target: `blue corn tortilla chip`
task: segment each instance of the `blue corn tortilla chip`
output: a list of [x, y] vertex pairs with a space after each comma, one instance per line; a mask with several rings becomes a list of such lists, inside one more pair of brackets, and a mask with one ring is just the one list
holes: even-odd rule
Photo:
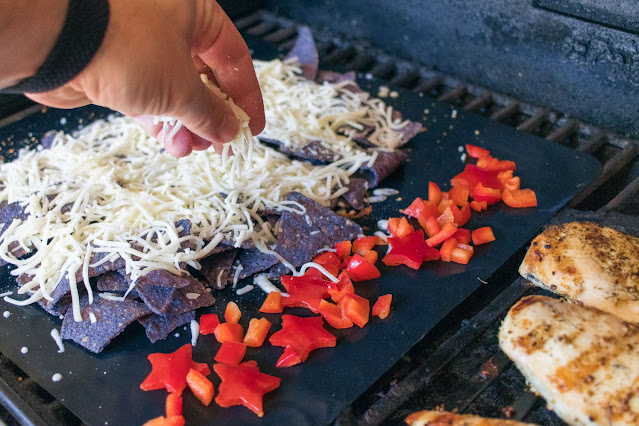
[[[320, 249], [327, 247], [332, 247], [338, 242], [345, 240], [352, 240], [362, 233], [361, 227], [352, 221], [335, 213], [331, 210], [297, 192], [292, 192], [287, 195], [286, 200], [297, 202], [306, 209], [306, 213], [301, 215], [290, 211], [283, 212], [279, 225], [280, 229], [275, 250], [279, 254], [294, 266], [298, 267], [312, 260]], [[271, 276], [276, 278], [290, 271], [284, 265], [279, 264], [270, 269]]]
[[[115, 271], [109, 271], [98, 277], [96, 281], [96, 288], [100, 291], [104, 292], [125, 293], [128, 289], [130, 285], [130, 280], [125, 275], [123, 271], [122, 273]], [[130, 294], [133, 297], [138, 297], [135, 287]]]
[[52, 146], [54, 140], [57, 135], [57, 131], [47, 131], [43, 136], [40, 141], [41, 144], [44, 149], [50, 149]]
[[[162, 286], [145, 283], [140, 283], [138, 279], [138, 282], [129, 294], [132, 297], [141, 299], [153, 313], [162, 315], [166, 312], [176, 292], [176, 288], [167, 286]], [[113, 292], [124, 294], [130, 286], [131, 280], [129, 276], [122, 270], [119, 272], [109, 272], [99, 277], [96, 283], [98, 290]]]
[[332, 150], [322, 145], [321, 141], [312, 141], [300, 148], [294, 149], [285, 145], [282, 141], [265, 137], [259, 136], [260, 140], [265, 143], [270, 145], [274, 145], [278, 147], [280, 152], [309, 162], [314, 165], [320, 165], [336, 161], [342, 158], [341, 155], [336, 153]]
[[284, 59], [296, 58], [301, 66], [303, 76], [309, 80], [314, 80], [317, 74], [318, 70], [319, 59], [317, 50], [311, 30], [305, 26], [300, 26], [298, 29], [298, 36], [294, 46]]
[[196, 318], [193, 310], [179, 315], [166, 316], [154, 314], [149, 315], [139, 319], [138, 321], [145, 329], [146, 335], [149, 340], [154, 343], [165, 338], [178, 327], [189, 323]]
[[345, 82], [350, 82], [349, 84], [343, 85], [345, 89], [353, 93], [359, 93], [363, 92], [359, 87], [355, 81], [355, 73], [352, 71], [345, 73], [340, 73], [332, 71], [320, 70], [317, 75], [315, 81], [319, 84], [326, 82], [334, 84], [337, 84]]
[[368, 189], [368, 183], [367, 179], [358, 177], [351, 177], [348, 186], [349, 191], [342, 196], [347, 203], [356, 210], [360, 210], [364, 208], [364, 198]]
[[191, 283], [190, 279], [187, 275], [179, 276], [172, 273], [166, 270], [154, 270], [138, 278], [136, 285], [149, 285], [176, 288], [183, 288], [189, 286]]
[[367, 164], [361, 166], [359, 170], [367, 179], [370, 188], [376, 187], [379, 183], [393, 172], [408, 159], [407, 155], [402, 151], [379, 151], [377, 158], [371, 167]]
[[72, 301], [70, 294], [67, 294], [55, 303], [52, 302], [45, 299], [42, 299], [37, 302], [45, 311], [51, 315], [58, 317], [65, 314], [71, 305]]
[[[192, 277], [188, 276], [189, 284], [188, 286], [177, 289], [171, 303], [165, 313], [166, 316], [177, 315], [203, 307], [212, 306], [215, 302], [215, 300], [200, 281]], [[197, 293], [198, 297], [192, 297]]]
[[232, 265], [237, 255], [238, 249], [231, 249], [226, 251], [212, 255], [200, 260], [201, 268], [199, 272], [205, 279], [209, 286], [217, 290], [223, 289], [227, 283]]
[[[130, 300], [118, 301], [107, 300], [101, 297], [95, 297], [92, 305], [88, 305], [88, 297], [84, 296], [80, 301], [82, 322], [76, 322], [73, 317], [72, 309], [67, 310], [61, 329], [61, 338], [68, 340], [72, 340], [92, 352], [99, 353], [130, 324], [142, 317], [150, 314], [150, 309], [142, 303]], [[92, 323], [89, 313], [93, 313], [97, 321]]]
[[239, 274], [239, 279], [243, 279], [259, 272], [265, 271], [279, 263], [279, 259], [273, 255], [261, 252], [257, 249], [251, 250], [241, 250], [237, 258], [240, 265], [242, 265], [242, 269]]

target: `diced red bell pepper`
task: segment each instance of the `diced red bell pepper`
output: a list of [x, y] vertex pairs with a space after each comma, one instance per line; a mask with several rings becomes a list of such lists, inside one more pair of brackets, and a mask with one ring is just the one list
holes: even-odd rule
[[403, 238], [388, 238], [388, 242], [390, 247], [389, 251], [381, 261], [388, 266], [397, 266], [403, 264], [413, 269], [418, 269], [420, 268], [425, 256], [431, 254], [424, 238], [423, 230], [418, 230]]
[[339, 302], [344, 295], [350, 293], [354, 294], [354, 287], [351, 280], [346, 272], [342, 272], [338, 277], [339, 281], [336, 283], [332, 282], [328, 283], [328, 291], [332, 300], [336, 303]]
[[472, 240], [474, 245], [479, 245], [494, 241], [495, 239], [494, 233], [490, 227], [483, 227], [472, 231]]
[[276, 367], [281, 368], [292, 367], [290, 366], [296, 365], [302, 362], [299, 356], [293, 349], [291, 346], [287, 346], [282, 354], [276, 363]]
[[502, 193], [504, 203], [511, 207], [516, 208], [522, 208], [533, 207], [537, 206], [537, 200], [536, 195], [534, 191], [530, 189], [522, 189], [514, 191], [505, 190], [503, 194]]
[[372, 315], [380, 318], [381, 319], [385, 319], [390, 313], [391, 304], [392, 298], [392, 294], [388, 294], [380, 296], [379, 297], [373, 306], [372, 311]]
[[463, 172], [457, 175], [451, 179], [451, 186], [466, 185], [469, 189], [471, 195], [478, 183], [482, 183], [482, 186], [494, 188], [501, 188], [501, 183], [497, 177], [497, 172], [488, 172], [472, 164], [467, 164]]
[[236, 323], [222, 323], [217, 326], [214, 332], [217, 341], [221, 343], [228, 341], [236, 342], [241, 343], [243, 339], [243, 329], [241, 325]]
[[375, 246], [375, 245], [379, 244], [380, 238], [377, 236], [370, 236], [366, 237], [361, 237], [356, 239], [353, 243], [353, 247], [352, 249], [353, 253], [361, 254], [372, 250]]
[[201, 401], [203, 405], [208, 406], [213, 399], [214, 393], [214, 388], [212, 382], [201, 374], [195, 370], [191, 369], [186, 376], [186, 381], [189, 387], [195, 396]]
[[441, 260], [445, 262], [450, 262], [452, 259], [452, 254], [453, 250], [457, 247], [458, 242], [455, 237], [451, 237], [446, 239], [442, 245], [440, 249]]
[[469, 156], [477, 159], [485, 157], [490, 156], [490, 151], [484, 148], [479, 147], [471, 144], [466, 144], [466, 149]]
[[280, 379], [260, 372], [255, 361], [249, 361], [236, 366], [221, 364], [214, 365], [214, 370], [221, 379], [221, 384], [219, 385], [218, 394], [215, 400], [218, 405], [222, 407], [228, 407], [236, 405], [243, 405], [261, 417], [263, 416], [263, 395], [279, 387], [280, 383]]
[[225, 311], [224, 316], [225, 322], [230, 323], [239, 323], [241, 316], [241, 312], [238, 306], [235, 302], [228, 302]]
[[[440, 227], [442, 227], [447, 224], [454, 223], [457, 221], [451, 207], [446, 208], [441, 215], [437, 218], [437, 222]], [[455, 208], [457, 208], [456, 205]], [[457, 211], [459, 211], [458, 208]]]
[[[442, 191], [442, 201], [445, 200], [449, 200], [450, 198], [449, 193], [447, 192]], [[441, 201], [440, 202], [441, 204]]]
[[342, 315], [350, 320], [355, 324], [361, 328], [363, 328], [369, 320], [370, 312], [370, 304], [368, 300], [355, 294], [347, 294], [340, 300], [339, 305], [342, 311]]
[[351, 241], [343, 241], [336, 244], [335, 247], [336, 252], [335, 253], [338, 257], [342, 261], [347, 257], [351, 255], [352, 244]]
[[[471, 208], [476, 211], [479, 212], [480, 212], [487, 209], [487, 203], [484, 201], [471, 201], [470, 204]], [[485, 206], [483, 205], [486, 204]]]
[[324, 319], [321, 316], [304, 318], [291, 315], [282, 315], [282, 329], [273, 334], [269, 340], [272, 345], [285, 347], [290, 346], [303, 362], [305, 361], [312, 350], [325, 347], [334, 347], [336, 344], [336, 337], [323, 328]]
[[471, 246], [462, 244], [458, 244], [458, 246], [452, 250], [452, 262], [463, 264], [467, 264], [470, 260], [474, 253], [474, 248]]
[[141, 389], [147, 391], [151, 390], [164, 389], [171, 393], [175, 393], [179, 395], [186, 387], [186, 376], [191, 368], [192, 362], [192, 347], [190, 343], [184, 345], [172, 353], [152, 353], [147, 357], [153, 367], [151, 372], [140, 385]]
[[429, 182], [428, 189], [428, 201], [436, 205], [442, 200], [442, 192], [438, 185], [434, 182]]
[[183, 412], [183, 400], [181, 396], [170, 392], [167, 396], [165, 404], [166, 417], [178, 416], [182, 416]]
[[279, 313], [283, 312], [282, 298], [282, 294], [278, 292], [274, 291], [268, 294], [267, 297], [258, 311], [265, 313]]
[[200, 317], [200, 334], [205, 335], [213, 334], [216, 327], [220, 324], [217, 314], [205, 314]]
[[453, 200], [447, 199], [440, 201], [440, 203], [438, 205], [438, 210], [441, 215], [447, 208], [449, 208], [454, 205], [454, 204]]
[[[334, 276], [337, 276], [341, 267], [341, 261], [335, 253], [331, 252], [324, 252], [314, 258], [313, 262], [317, 263], [321, 266], [325, 268], [328, 272]], [[324, 274], [319, 270], [315, 268], [311, 267], [306, 271], [305, 275], [311, 275], [319, 277], [324, 277]]]
[[509, 179], [503, 183], [504, 190], [513, 191], [519, 190], [521, 182], [520, 177], [515, 177]]
[[408, 222], [405, 217], [400, 218], [390, 218], [388, 222], [388, 230], [391, 235], [397, 237], [401, 237], [409, 234], [414, 231], [413, 227]]
[[452, 188], [449, 192], [450, 198], [457, 206], [462, 207], [468, 203], [469, 191], [468, 187], [465, 185], [457, 185]]
[[351, 280], [356, 282], [361, 281], [365, 281], [377, 278], [381, 276], [380, 271], [370, 262], [358, 254], [354, 254], [351, 258], [346, 268], [349, 276]]
[[256, 319], [258, 318], [252, 318], [249, 323], [247, 331], [244, 337], [243, 342], [246, 346], [253, 347], [260, 347], [265, 340], [272, 324], [268, 320], [264, 318]]
[[458, 228], [454, 235], [452, 236], [459, 242], [457, 243], [465, 244], [469, 244], [471, 240], [471, 231], [467, 229], [463, 228]]
[[290, 297], [283, 297], [281, 302], [284, 307], [303, 307], [308, 309], [315, 313], [318, 313], [320, 300], [329, 296], [328, 287], [329, 282], [320, 277], [310, 276], [292, 277], [294, 276], [282, 276], [281, 281]]
[[471, 217], [471, 209], [469, 204], [466, 204], [461, 208], [460, 213], [458, 218], [456, 218], [456, 223], [458, 227], [464, 226], [470, 219]]
[[422, 216], [419, 217], [419, 222], [426, 232], [426, 234], [430, 237], [434, 236], [440, 231], [440, 227], [435, 216], [431, 216], [426, 219]]
[[205, 363], [198, 363], [194, 361], [192, 361], [191, 365], [191, 369], [193, 369], [206, 376], [210, 375], [210, 370], [207, 364]]
[[185, 426], [185, 421], [184, 417], [180, 415], [181, 416], [175, 416], [167, 417], [161, 416], [150, 420], [144, 423], [143, 426]]
[[425, 201], [418, 197], [411, 204], [408, 208], [404, 209], [403, 214], [416, 218], [418, 218], [423, 215], [426, 218], [433, 215], [438, 215], [437, 204], [430, 201]]
[[435, 261], [440, 259], [440, 254], [439, 250], [433, 247], [426, 245], [427, 248], [424, 253], [423, 257], [423, 261], [427, 262], [428, 261]]
[[322, 300], [320, 303], [319, 312], [333, 328], [342, 329], [349, 328], [353, 326], [353, 322], [349, 319], [344, 316], [341, 309], [338, 305], [332, 303], [325, 300]]
[[497, 176], [497, 177], [502, 184], [503, 184], [510, 179], [513, 178], [513, 170], [504, 170], [506, 171], [499, 172]]
[[488, 172], [501, 172], [507, 170], [516, 170], [516, 165], [513, 161], [507, 160], [501, 160], [501, 161], [496, 158], [490, 157], [483, 157], [478, 160], [477, 166]]
[[426, 244], [431, 247], [438, 245], [453, 235], [457, 231], [457, 227], [453, 224], [449, 223], [442, 227], [439, 233], [434, 236], [427, 239]]
[[365, 258], [367, 260], [372, 264], [374, 265], [378, 259], [378, 255], [377, 251], [373, 250], [369, 250], [361, 253], [361, 256]]
[[478, 183], [473, 192], [473, 199], [476, 201], [485, 201], [489, 205], [495, 204], [502, 199], [502, 195], [500, 189], [488, 187], [484, 187], [481, 183]]
[[240, 364], [246, 353], [246, 345], [243, 343], [234, 342], [230, 341], [225, 341], [221, 346], [214, 358], [215, 362], [232, 365], [236, 365]]

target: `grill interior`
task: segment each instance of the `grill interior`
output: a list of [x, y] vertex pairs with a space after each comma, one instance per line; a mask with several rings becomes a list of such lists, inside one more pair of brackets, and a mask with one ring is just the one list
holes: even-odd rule
[[[526, 248], [522, 249], [491, 276], [486, 284], [457, 308], [336, 420], [339, 425], [364, 424], [401, 424], [406, 414], [423, 409], [442, 408], [492, 417], [510, 418], [546, 425], [563, 424], [553, 413], [546, 409], [544, 401], [526, 390], [524, 379], [497, 346], [497, 331], [502, 318], [513, 304], [526, 294], [544, 294], [518, 276], [517, 269]], [[450, 104], [452, 110], [466, 110], [512, 126], [520, 130], [595, 156], [603, 165], [603, 172], [577, 196], [558, 216], [568, 218], [593, 219], [620, 226], [627, 220], [631, 227], [635, 219], [616, 214], [636, 214], [639, 210], [639, 149], [638, 142], [577, 120], [559, 112], [521, 102], [413, 62], [403, 60], [363, 42], [339, 37], [318, 28], [313, 28], [323, 67], [353, 70], [364, 76], [368, 75]], [[0, 393], [4, 407], [0, 407], [0, 416], [9, 424], [82, 424], [79, 420], [5, 357], [0, 355]], [[259, 10], [240, 17], [234, 21], [243, 33], [260, 37], [286, 52], [294, 42], [299, 24], [268, 11]], [[422, 122], [427, 128], [431, 118]]]

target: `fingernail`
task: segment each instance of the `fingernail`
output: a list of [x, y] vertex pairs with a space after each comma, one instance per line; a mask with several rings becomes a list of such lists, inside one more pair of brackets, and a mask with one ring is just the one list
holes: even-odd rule
[[222, 142], [228, 142], [234, 139], [237, 135], [239, 131], [239, 123], [237, 119], [234, 114], [230, 113], [225, 113], [224, 117], [219, 130], [218, 131], [218, 135]]

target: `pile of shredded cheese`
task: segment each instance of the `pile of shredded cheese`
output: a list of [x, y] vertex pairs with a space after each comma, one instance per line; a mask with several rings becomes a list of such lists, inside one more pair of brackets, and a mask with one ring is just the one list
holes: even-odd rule
[[[91, 301], [92, 297], [88, 274], [92, 253], [107, 253], [101, 262], [123, 258], [133, 281], [152, 270], [164, 269], [181, 275], [180, 261], [199, 269], [197, 260], [206, 256], [224, 239], [239, 245], [250, 237], [260, 250], [270, 252], [277, 237], [269, 223], [262, 221], [259, 212], [264, 209], [290, 210], [304, 214], [304, 208], [297, 203], [284, 201], [288, 192], [297, 191], [324, 205], [345, 193], [349, 178], [362, 164], [374, 160], [374, 156], [359, 148], [347, 137], [337, 135], [335, 129], [345, 122], [353, 126], [365, 124], [376, 125], [380, 147], [392, 148], [400, 136], [394, 129], [402, 124], [391, 121], [389, 109], [380, 102], [359, 94], [350, 94], [339, 85], [311, 83], [301, 78], [295, 63], [277, 61], [255, 62], [265, 101], [268, 135], [300, 145], [320, 138], [344, 157], [340, 160], [320, 167], [294, 160], [261, 143], [249, 131], [247, 115], [226, 98], [241, 122], [241, 131], [234, 141], [226, 145], [221, 156], [211, 150], [195, 152], [186, 158], [175, 158], [168, 154], [129, 117], [117, 117], [96, 121], [74, 135], [58, 133], [50, 149], [23, 150], [16, 161], [0, 165], [0, 201], [17, 202], [26, 207], [27, 219], [13, 221], [0, 239], [0, 257], [16, 266], [12, 275], [26, 274], [34, 278], [19, 289], [18, 294], [27, 294], [27, 299], [4, 298], [11, 303], [23, 305], [43, 299], [52, 300], [51, 293], [64, 276], [70, 280], [74, 319], [81, 321], [76, 275], [80, 272]], [[186, 218], [193, 224], [190, 235], [181, 237], [175, 222]], [[17, 259], [8, 249], [15, 241], [32, 256]], [[190, 249], [180, 250], [183, 241], [188, 241]], [[171, 119], [159, 118], [165, 123]]]

